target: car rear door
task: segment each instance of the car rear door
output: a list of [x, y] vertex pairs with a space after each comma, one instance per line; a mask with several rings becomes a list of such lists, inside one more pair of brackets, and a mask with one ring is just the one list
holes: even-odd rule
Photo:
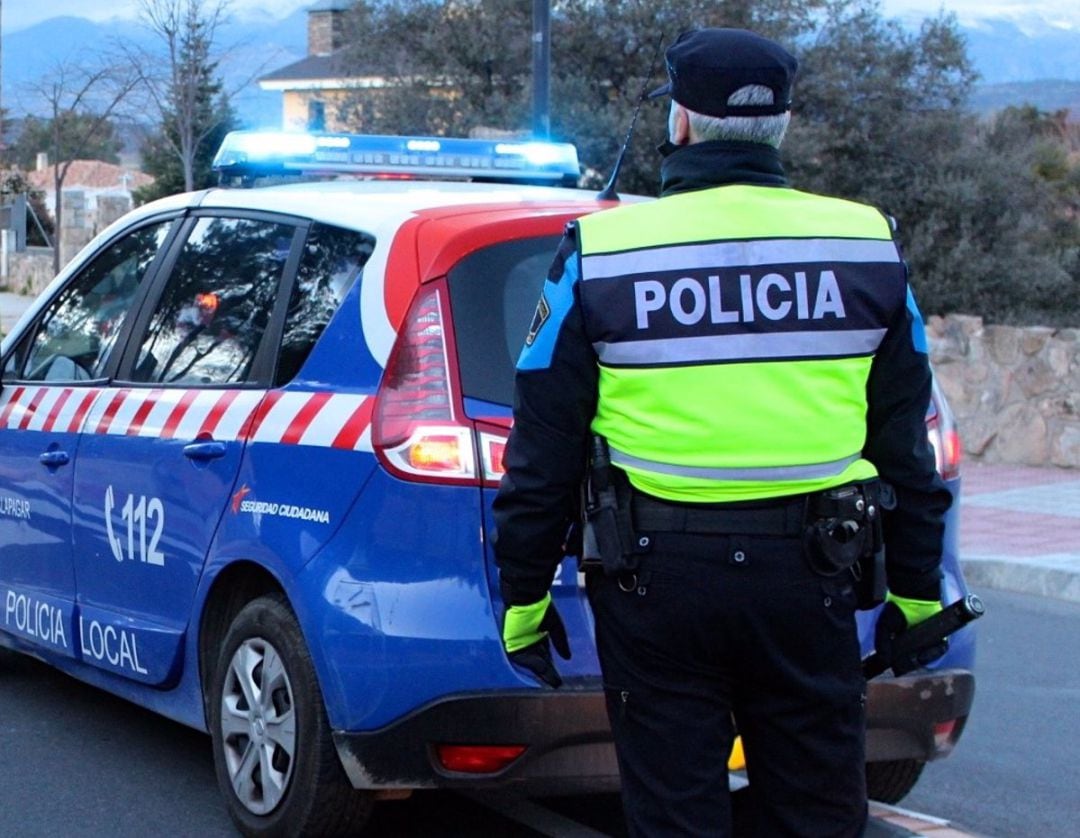
[[159, 282], [135, 324], [115, 381], [101, 393], [85, 421], [74, 481], [74, 559], [79, 607], [77, 638], [82, 658], [92, 665], [141, 682], [166, 685], [178, 674], [183, 639], [203, 565], [220, 519], [231, 499], [246, 437], [258, 422], [273, 367], [268, 338], [283, 284], [294, 271], [305, 226], [278, 217], [199, 214], [187, 219]]
[[[515, 366], [561, 235], [551, 233], [551, 219], [545, 219], [544, 227], [533, 234], [518, 229], [512, 237], [501, 238], [494, 228], [492, 243], [476, 248], [455, 263], [447, 274], [465, 413], [476, 422], [481, 466], [484, 473], [482, 496], [487, 531], [493, 526], [490, 510], [502, 471], [501, 456], [512, 421], [513, 386]], [[595, 652], [593, 623], [575, 557], [567, 557], [558, 568], [551, 593], [570, 634], [573, 657], [570, 661], [559, 661], [560, 672], [566, 677], [598, 675], [598, 663]], [[497, 572], [490, 540], [485, 540], [485, 558], [492, 592], [498, 592]], [[566, 219], [556, 222], [554, 228], [560, 230]]]

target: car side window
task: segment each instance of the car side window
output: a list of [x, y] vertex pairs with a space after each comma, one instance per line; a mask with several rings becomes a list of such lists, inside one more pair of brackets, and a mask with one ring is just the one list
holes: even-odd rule
[[246, 382], [271, 316], [294, 233], [294, 226], [271, 221], [241, 218], [205, 217], [198, 219], [183, 246], [139, 343], [139, 352], [131, 377], [133, 381], [174, 385], [215, 385]]
[[166, 221], [140, 228], [111, 245], [91, 262], [47, 307], [36, 329], [10, 357], [3, 372], [3, 380], [74, 382], [100, 378], [139, 287], [168, 233], [171, 222]]
[[296, 281], [291, 294], [279, 355], [275, 384], [279, 386], [291, 380], [297, 373], [373, 251], [375, 240], [371, 235], [315, 223], [311, 227], [303, 248]]

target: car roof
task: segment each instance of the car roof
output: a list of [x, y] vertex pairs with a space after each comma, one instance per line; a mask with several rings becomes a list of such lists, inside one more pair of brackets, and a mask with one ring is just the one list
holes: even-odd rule
[[500, 205], [519, 211], [523, 205], [536, 205], [537, 209], [556, 206], [578, 208], [583, 211], [600, 207], [595, 192], [557, 187], [459, 182], [356, 180], [289, 184], [245, 189], [213, 189], [204, 193], [198, 203], [200, 207], [253, 209], [301, 215], [315, 220], [347, 227], [383, 226], [380, 221], [388, 215], [399, 217], [435, 209], [443, 209], [442, 215], [453, 214], [445, 211], [459, 206], [467, 213], [480, 204], [494, 210]]
[[[219, 188], [170, 196], [144, 205], [121, 219], [124, 226], [161, 213], [193, 208], [262, 211], [294, 215], [333, 225], [363, 230], [381, 238], [392, 233], [410, 216], [435, 210], [443, 217], [474, 212], [482, 206], [486, 213], [503, 211], [518, 213], [531, 205], [539, 213], [563, 209], [578, 215], [617, 204], [599, 201], [595, 191], [558, 187], [448, 181], [351, 180], [317, 181], [246, 188]], [[638, 196], [622, 196], [626, 202], [645, 200]], [[462, 213], [453, 212], [459, 206]]]

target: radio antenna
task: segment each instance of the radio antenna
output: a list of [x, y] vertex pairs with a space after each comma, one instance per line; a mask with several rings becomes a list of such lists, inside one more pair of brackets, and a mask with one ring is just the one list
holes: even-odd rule
[[658, 39], [652, 62], [643, 83], [630, 124], [608, 182], [604, 188], [597, 196], [598, 200], [607, 200], [616, 201], [620, 200], [615, 188], [615, 185], [625, 159], [642, 106], [646, 100], [650, 81], [655, 72], [657, 62], [659, 58], [663, 42], [662, 33]]

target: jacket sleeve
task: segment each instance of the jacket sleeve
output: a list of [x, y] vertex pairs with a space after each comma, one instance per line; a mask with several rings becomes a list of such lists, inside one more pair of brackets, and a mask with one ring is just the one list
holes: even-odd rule
[[953, 497], [936, 470], [934, 454], [927, 435], [926, 418], [931, 396], [932, 380], [922, 318], [909, 287], [905, 304], [896, 312], [871, 367], [868, 385], [868, 432], [864, 456], [875, 465], [883, 481], [894, 487], [897, 507], [884, 515], [887, 576], [889, 589], [897, 595], [920, 599], [937, 599], [940, 595], [940, 566], [944, 533], [944, 517]]
[[572, 230], [561, 243], [545, 285], [515, 372], [514, 423], [504, 457], [505, 473], [493, 505], [495, 525], [493, 542], [503, 590], [509, 604], [529, 604], [542, 598], [549, 589], [571, 524], [579, 519], [580, 488], [584, 473], [589, 427], [595, 413], [598, 375], [597, 357], [585, 333], [579, 293], [579, 262]]

